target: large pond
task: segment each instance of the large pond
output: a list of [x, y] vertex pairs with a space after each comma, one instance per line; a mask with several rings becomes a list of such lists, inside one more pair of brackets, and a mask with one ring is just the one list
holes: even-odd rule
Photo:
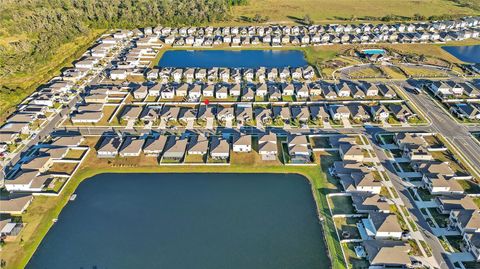
[[454, 56], [462, 61], [466, 62], [475, 63], [480, 63], [480, 45], [474, 45], [470, 46], [447, 46], [441, 47], [445, 50]]
[[298, 50], [171, 50], [164, 53], [159, 62], [159, 67], [173, 67], [184, 68], [191, 67], [206, 68], [217, 67], [240, 68], [250, 68], [267, 67], [267, 68], [292, 66], [290, 67], [302, 67], [307, 65], [303, 52]]
[[310, 185], [304, 177], [298, 175], [276, 174], [100, 174], [82, 183], [78, 188], [76, 200], [68, 203], [28, 264], [27, 268], [53, 269], [60, 268], [96, 269], [113, 268], [117, 269], [128, 268], [264, 268], [329, 268], [329, 263]]

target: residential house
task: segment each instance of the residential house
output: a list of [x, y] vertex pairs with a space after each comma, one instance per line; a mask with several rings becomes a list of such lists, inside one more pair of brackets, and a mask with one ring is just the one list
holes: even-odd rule
[[162, 153], [165, 147], [167, 140], [168, 136], [158, 136], [154, 137], [151, 137], [147, 139], [146, 140], [143, 149], [144, 154], [147, 156], [159, 157]]
[[380, 104], [378, 105], [370, 106], [370, 113], [374, 121], [382, 122], [387, 120], [390, 115], [390, 111], [382, 104]]
[[410, 118], [415, 117], [415, 114], [404, 104], [392, 104], [388, 106], [390, 110], [397, 120], [404, 122], [408, 121]]
[[[368, 260], [373, 268], [408, 268], [412, 266], [412, 262], [410, 257], [410, 253], [411, 247], [406, 243], [401, 241], [389, 240], [364, 240], [363, 243], [367, 256]], [[392, 255], [393, 252], [396, 255]]]
[[364, 150], [359, 146], [354, 144], [348, 143], [340, 143], [339, 146], [339, 150], [342, 160], [347, 161], [345, 160], [350, 160], [359, 162], [363, 162], [365, 158]]
[[212, 136], [214, 137], [211, 137], [210, 146], [210, 155], [212, 159], [221, 160], [225, 160], [229, 158], [230, 150], [230, 146], [227, 140], [220, 138], [216, 136]]
[[357, 213], [370, 213], [374, 212], [389, 213], [391, 212], [391, 208], [390, 204], [386, 198], [380, 195], [367, 192], [352, 192], [351, 196], [354, 208]]
[[357, 192], [359, 191], [364, 192], [368, 192], [376, 194], [380, 194], [382, 187], [381, 180], [377, 179], [372, 172], [362, 173], [364, 172], [354, 172], [354, 173], [342, 175], [339, 176], [342, 185], [345, 191], [350, 192]]
[[234, 137], [233, 147], [233, 151], [236, 152], [251, 152], [252, 148], [252, 136], [250, 135], [238, 135]]
[[113, 158], [117, 156], [118, 155], [118, 151], [122, 143], [122, 138], [115, 136], [106, 136], [100, 145], [97, 150], [97, 157], [100, 158]]
[[124, 139], [124, 141], [119, 149], [119, 153], [120, 157], [139, 157], [142, 150], [142, 147], [145, 141], [144, 139], [129, 136]]
[[350, 118], [351, 114], [350, 110], [347, 106], [341, 105], [330, 105], [329, 108], [329, 112], [331, 116], [332, 119], [337, 120], [347, 119]]
[[392, 213], [374, 212], [370, 212], [367, 219], [362, 219], [362, 222], [365, 228], [367, 235], [372, 238], [377, 239], [388, 239], [401, 240], [403, 231], [399, 223], [396, 215]]
[[173, 136], [169, 136], [166, 143], [163, 155], [163, 159], [167, 159], [172, 160], [179, 161], [183, 160], [187, 146], [188, 143], [188, 139]]
[[288, 138], [288, 149], [291, 160], [289, 160], [293, 163], [310, 163], [310, 159], [311, 151], [309, 146], [310, 144], [306, 135], [290, 135]]
[[188, 145], [188, 149], [187, 153], [190, 155], [204, 155], [208, 152], [209, 144], [208, 138], [203, 135], [195, 135], [190, 138], [190, 141]]
[[243, 125], [252, 120], [253, 120], [253, 111], [251, 105], [246, 106], [244, 105], [237, 104], [236, 109], [236, 121], [241, 124]]
[[277, 138], [275, 133], [267, 133], [269, 134], [264, 134], [259, 137], [258, 146], [259, 144], [258, 152], [261, 156], [262, 160], [267, 161], [272, 161], [277, 159], [278, 150], [277, 143]]

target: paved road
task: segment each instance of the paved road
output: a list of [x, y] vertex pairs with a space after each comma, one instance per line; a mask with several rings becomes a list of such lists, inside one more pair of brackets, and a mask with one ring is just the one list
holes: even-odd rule
[[[293, 133], [298, 134], [344, 134], [355, 133], [375, 135], [376, 133], [385, 132], [431, 132], [435, 131], [431, 127], [425, 126], [413, 126], [409, 127], [364, 127], [342, 128], [333, 128], [329, 129], [321, 128], [298, 128], [286, 130], [279, 127], [266, 127], [260, 129], [256, 127], [244, 127], [239, 130], [243, 133], [252, 134], [258, 134], [269, 131], [279, 134]], [[77, 132], [83, 135], [99, 136], [107, 132], [122, 132], [133, 134], [139, 134], [152, 132], [152, 130], [159, 132], [167, 132], [176, 133], [189, 132], [194, 133], [217, 134], [227, 132], [240, 131], [236, 128], [214, 127], [213, 129], [207, 128], [196, 128], [193, 130], [188, 130], [184, 127], [178, 127], [174, 129], [156, 129], [134, 128], [130, 129], [125, 126], [120, 127], [100, 126], [69, 126], [55, 128], [55, 131], [60, 132]]]
[[468, 128], [460, 124], [450, 117], [450, 114], [439, 106], [427, 93], [421, 92], [417, 94], [406, 91], [401, 87], [398, 87], [410, 100], [428, 116], [432, 123], [431, 127], [434, 131], [439, 133], [444, 137], [456, 148], [458, 152], [464, 155], [470, 163], [471, 168], [480, 176], [480, 144], [469, 132], [474, 130], [479, 127], [472, 127]]

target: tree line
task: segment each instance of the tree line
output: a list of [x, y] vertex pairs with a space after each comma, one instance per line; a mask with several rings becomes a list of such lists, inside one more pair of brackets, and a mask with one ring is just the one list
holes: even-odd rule
[[2, 0], [0, 7], [0, 38], [12, 37], [12, 41], [6, 42], [0, 42], [0, 77], [18, 73], [24, 73], [30, 71], [49, 60], [61, 45], [72, 41], [80, 35], [86, 34], [92, 29], [101, 29], [120, 28], [131, 29], [140, 27], [161, 25], [172, 26], [195, 25], [206, 24], [229, 19], [229, 8], [234, 5], [241, 5], [246, 4], [248, 0], [15, 0]]

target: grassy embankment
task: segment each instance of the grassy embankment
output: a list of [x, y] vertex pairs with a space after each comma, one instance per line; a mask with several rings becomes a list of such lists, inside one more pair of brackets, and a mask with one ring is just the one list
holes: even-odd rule
[[328, 262], [327, 252], [331, 255], [333, 269], [344, 269], [345, 267], [340, 245], [336, 237], [333, 222], [328, 209], [326, 194], [335, 191], [337, 187], [336, 182], [326, 174], [327, 169], [338, 156], [327, 153], [323, 153], [316, 158], [319, 165], [313, 166], [284, 166], [278, 163], [267, 164], [260, 161], [257, 153], [253, 156], [239, 155], [232, 155], [232, 164], [228, 166], [215, 167], [203, 166], [158, 166], [155, 158], [142, 157], [126, 159], [101, 160], [97, 159], [94, 150], [89, 153], [83, 165], [58, 197], [36, 197], [27, 211], [23, 216], [23, 222], [28, 223], [17, 240], [7, 243], [2, 251], [2, 257], [7, 263], [7, 268], [22, 268], [26, 265], [43, 238], [53, 224], [52, 220], [57, 218], [71, 195], [82, 181], [100, 173], [181, 173], [186, 172], [195, 173], [296, 173], [305, 176], [312, 185], [312, 192], [317, 205], [319, 215], [324, 219], [323, 225], [324, 239], [326, 246], [324, 260]]
[[[83, 54], [105, 30], [93, 30], [87, 35], [78, 37], [75, 41], [64, 44], [56, 50], [57, 51], [52, 58], [45, 62], [41, 63], [37, 63], [35, 68], [29, 72], [12, 74], [1, 78], [0, 84], [16, 90], [8, 92], [4, 91], [0, 91], [0, 122], [3, 122], [10, 113], [14, 111], [16, 105], [33, 92], [39, 86], [54, 77], [60, 74], [60, 71], [65, 67], [72, 66], [71, 63]], [[13, 42], [12, 37], [9, 38], [2, 41], [4, 42]]]

